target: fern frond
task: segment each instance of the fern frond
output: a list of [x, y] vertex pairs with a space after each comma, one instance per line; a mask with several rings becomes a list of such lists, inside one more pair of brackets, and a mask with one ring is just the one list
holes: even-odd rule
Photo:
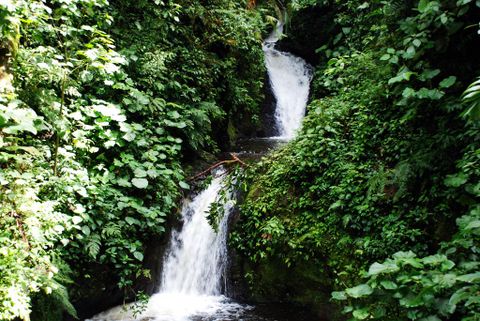
[[102, 236], [107, 237], [120, 237], [121, 235], [121, 228], [118, 224], [111, 222], [107, 224], [102, 231]]
[[86, 246], [86, 250], [89, 256], [93, 257], [91, 258], [96, 258], [100, 250], [101, 239], [99, 235], [95, 234], [94, 234], [92, 235], [91, 235], [88, 242]]

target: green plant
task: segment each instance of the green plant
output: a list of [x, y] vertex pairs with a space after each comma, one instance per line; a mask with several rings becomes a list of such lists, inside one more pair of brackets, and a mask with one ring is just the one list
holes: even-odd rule
[[[308, 112], [298, 137], [286, 146], [263, 159], [255, 166], [247, 170], [242, 180], [245, 185], [245, 201], [241, 206], [242, 219], [231, 237], [231, 241], [251, 268], [250, 277], [259, 284], [270, 276], [264, 271], [267, 265], [294, 272], [298, 266], [320, 267], [318, 273], [325, 282], [324, 288], [337, 289], [335, 303], [348, 306], [347, 312], [355, 311], [354, 318], [418, 319], [432, 315], [434, 301], [446, 294], [449, 285], [441, 280], [441, 273], [447, 274], [455, 270], [458, 276], [471, 273], [478, 262], [477, 254], [470, 255], [468, 269], [460, 264], [463, 259], [451, 253], [437, 251], [441, 244], [447, 244], [453, 233], [463, 234], [451, 223], [478, 206], [478, 171], [478, 123], [462, 119], [461, 91], [475, 76], [472, 72], [477, 69], [476, 56], [469, 48], [475, 47], [478, 40], [475, 28], [469, 28], [479, 22], [473, 13], [477, 5], [472, 1], [328, 1], [302, 2], [296, 19], [309, 19], [309, 7], [333, 11], [333, 21], [324, 27], [338, 34], [317, 47], [318, 61], [327, 63], [316, 66]], [[409, 254], [404, 258], [400, 253], [394, 264], [404, 266], [409, 259], [417, 267], [394, 271], [385, 278], [405, 278], [405, 288], [412, 288], [420, 275], [425, 275], [437, 297], [422, 298], [410, 316], [394, 295], [394, 289], [386, 289], [371, 276], [366, 284], [356, 287], [372, 262], [383, 262], [396, 252]], [[462, 302], [454, 316], [467, 317], [476, 312], [475, 303], [469, 308]], [[468, 106], [473, 106], [476, 89], [475, 84], [466, 93]], [[455, 267], [440, 272], [441, 263], [455, 262]], [[386, 309], [386, 315], [380, 317], [379, 311], [390, 304], [396, 309]], [[291, 301], [304, 289], [294, 288]], [[458, 280], [459, 289], [468, 284]], [[315, 298], [311, 295], [309, 303], [316, 304]], [[440, 263], [429, 263], [437, 257]], [[473, 234], [471, 242], [478, 241]]]
[[480, 209], [476, 207], [469, 213], [456, 220], [460, 230], [451, 241], [443, 243], [440, 253], [424, 257], [419, 257], [413, 252], [398, 252], [384, 262], [372, 264], [365, 276], [367, 282], [332, 294], [333, 299], [347, 302], [343, 312], [352, 314], [354, 320], [374, 319], [387, 320], [440, 320], [444, 318], [449, 318], [453, 315], [461, 316], [461, 320], [476, 320], [480, 311], [480, 275], [478, 271], [479, 264]]
[[[114, 282], [125, 291], [127, 300], [136, 278], [149, 276], [142, 266], [146, 241], [163, 234], [167, 216], [175, 211], [183, 191], [189, 189], [181, 164], [190, 157], [217, 150], [218, 132], [226, 119], [255, 119], [262, 94], [263, 67], [260, 40], [264, 26], [262, 11], [246, 10], [246, 3], [222, 1], [210, 4], [175, 1], [118, 1], [92, 0], [50, 1], [10, 0], [0, 3], [0, 60], [2, 71], [14, 77], [10, 87], [0, 92], [0, 267], [0, 319], [59, 319], [64, 311], [75, 314], [67, 294], [75, 301], [89, 295], [89, 290], [78, 285], [80, 281], [93, 279], [97, 291], [108, 285], [101, 282]], [[52, 311], [51, 315], [43, 314], [42, 309]], [[107, 281], [100, 277], [109, 271]], [[67, 274], [76, 282], [70, 284]]]

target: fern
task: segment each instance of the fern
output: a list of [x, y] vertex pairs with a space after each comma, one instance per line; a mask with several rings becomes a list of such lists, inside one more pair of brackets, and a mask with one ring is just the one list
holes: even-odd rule
[[67, 287], [69, 284], [73, 283], [70, 277], [72, 272], [68, 265], [62, 260], [55, 256], [54, 255], [53, 260], [54, 265], [58, 268], [59, 272], [54, 275], [53, 280], [48, 281], [49, 286], [45, 290], [45, 292], [39, 293], [34, 297], [34, 301], [32, 315], [32, 320], [43, 321], [47, 321], [62, 320], [64, 312], [65, 312], [75, 318], [78, 318], [76, 310], [70, 301], [70, 299]]
[[109, 222], [102, 231], [102, 236], [107, 237], [120, 237], [121, 235], [121, 227], [117, 224], [113, 222]]
[[407, 0], [391, 0], [393, 1], [388, 1], [384, 2], [383, 12], [384, 12], [386, 18], [387, 18], [392, 21], [395, 19], [403, 18], [407, 16], [412, 6], [411, 1]]
[[94, 234], [92, 235], [91, 235], [89, 240], [86, 246], [86, 250], [89, 256], [93, 258], [96, 258], [100, 250], [101, 238], [98, 234]]
[[388, 169], [386, 170], [382, 167], [373, 175], [370, 178], [368, 182], [368, 196], [370, 197], [374, 195], [386, 195], [392, 197], [395, 202], [404, 195], [408, 190], [408, 184], [413, 174], [412, 167], [408, 162], [401, 162], [393, 169]]
[[413, 173], [412, 171], [412, 167], [409, 163], [405, 162], [400, 162], [395, 168], [393, 172], [393, 181], [397, 188], [396, 192], [394, 196], [394, 201], [396, 201], [403, 196], [407, 192], [408, 188], [408, 184]]
[[56, 305], [73, 317], [78, 318], [77, 315], [76, 311], [69, 299], [69, 295], [66, 286], [63, 285], [59, 283], [56, 283], [57, 287], [52, 293], [51, 295]]
[[386, 172], [383, 166], [380, 169], [371, 176], [368, 182], [368, 196], [371, 197], [374, 195], [379, 195], [383, 194], [384, 189], [387, 184], [389, 180], [389, 174], [387, 170]]

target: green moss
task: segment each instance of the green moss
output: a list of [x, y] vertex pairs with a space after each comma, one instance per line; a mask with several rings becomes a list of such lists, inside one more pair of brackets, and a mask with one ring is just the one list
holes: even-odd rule
[[232, 119], [229, 119], [227, 127], [227, 134], [229, 139], [230, 145], [234, 145], [237, 139], [237, 130], [234, 125]]
[[322, 313], [327, 310], [332, 314], [335, 310], [330, 302], [331, 282], [330, 277], [326, 271], [325, 267], [320, 264], [312, 262], [304, 262], [294, 267], [289, 267], [280, 260], [276, 259], [270, 260], [263, 260], [253, 267], [249, 264], [245, 264], [244, 269], [250, 277], [251, 291], [251, 299], [257, 302], [285, 302], [306, 307], [310, 309], [314, 312]]

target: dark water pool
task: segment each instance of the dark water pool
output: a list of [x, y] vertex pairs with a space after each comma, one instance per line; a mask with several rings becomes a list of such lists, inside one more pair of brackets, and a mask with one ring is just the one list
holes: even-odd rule
[[188, 297], [154, 296], [144, 311], [139, 315], [133, 314], [131, 307], [118, 307], [100, 314], [87, 321], [325, 321], [326, 319], [322, 317], [312, 315], [309, 311], [285, 304], [265, 304], [251, 305], [238, 303], [222, 296], [206, 296]]
[[244, 309], [233, 311], [234, 310], [219, 311], [212, 315], [202, 315], [194, 316], [189, 319], [192, 321], [318, 321], [322, 318], [316, 317], [307, 311], [287, 305], [277, 304], [274, 305], [270, 304], [266, 305], [244, 306]]

